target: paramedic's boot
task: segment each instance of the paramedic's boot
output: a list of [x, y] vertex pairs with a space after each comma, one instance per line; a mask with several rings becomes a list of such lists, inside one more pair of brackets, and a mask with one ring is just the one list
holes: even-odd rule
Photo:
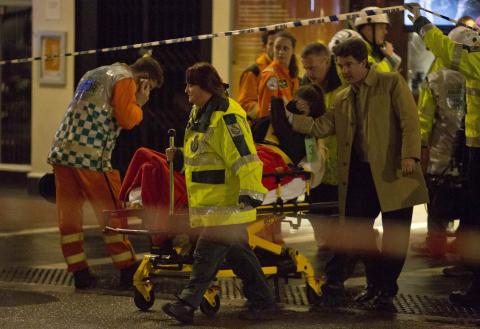
[[345, 290], [344, 286], [342, 282], [331, 281], [327, 281], [321, 288], [322, 292], [321, 298], [322, 296], [322, 303], [329, 306], [338, 306], [345, 303]]
[[360, 294], [358, 294], [355, 298], [354, 296], [354, 301], [358, 303], [367, 303], [374, 299], [379, 293], [379, 291], [375, 286], [371, 284], [367, 284]]
[[120, 270], [120, 287], [123, 288], [127, 289], [132, 287], [133, 285], [133, 277], [141, 262], [137, 261], [136, 262], [129, 266]]
[[162, 310], [168, 315], [174, 318], [178, 321], [182, 323], [192, 323], [194, 316], [194, 308], [182, 300], [179, 300], [173, 303], [167, 303], [162, 306]]
[[248, 308], [249, 309], [239, 312], [239, 319], [244, 320], [258, 321], [267, 320], [271, 320], [275, 319], [278, 315], [279, 309], [277, 305], [274, 303], [266, 306], [260, 307], [254, 307], [251, 303]]
[[76, 289], [85, 289], [94, 288], [96, 284], [96, 280], [95, 276], [92, 275], [88, 267], [84, 269], [73, 272], [74, 281], [74, 285]]

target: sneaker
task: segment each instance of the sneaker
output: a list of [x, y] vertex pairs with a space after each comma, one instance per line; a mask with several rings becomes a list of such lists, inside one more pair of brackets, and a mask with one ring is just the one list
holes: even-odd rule
[[134, 263], [128, 267], [124, 268], [120, 270], [120, 286], [121, 288], [125, 288], [127, 289], [132, 287], [133, 285], [133, 277], [140, 264], [140, 262], [136, 262]]
[[96, 280], [95, 276], [92, 275], [88, 267], [84, 269], [73, 272], [74, 281], [74, 285], [76, 289], [87, 289], [94, 288], [96, 284]]
[[179, 300], [173, 303], [167, 303], [162, 306], [162, 310], [169, 316], [174, 318], [178, 321], [182, 323], [192, 323], [194, 316], [194, 308], [182, 300]]
[[277, 318], [279, 310], [278, 306], [274, 303], [263, 307], [253, 307], [253, 305], [250, 305], [247, 310], [241, 311], [239, 314], [239, 319], [243, 320], [254, 321], [258, 321], [271, 320]]

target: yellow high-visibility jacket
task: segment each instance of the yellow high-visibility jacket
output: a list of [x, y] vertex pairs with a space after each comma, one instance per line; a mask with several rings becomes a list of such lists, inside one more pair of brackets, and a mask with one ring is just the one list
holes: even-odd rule
[[188, 195], [190, 221], [191, 227], [203, 227], [246, 223], [256, 220], [256, 209], [251, 207], [239, 209], [239, 197], [244, 196], [261, 203], [266, 191], [261, 181], [263, 164], [257, 156], [250, 128], [246, 119], [246, 113], [238, 103], [232, 99], [218, 96], [214, 96], [201, 108], [193, 106], [185, 134], [183, 152], [186, 183]]
[[466, 80], [466, 92], [467, 112], [465, 116], [465, 123], [466, 145], [470, 147], [480, 147], [480, 47], [470, 47], [460, 44], [454, 42], [444, 35], [441, 30], [431, 24], [425, 24], [420, 31], [426, 46], [431, 50], [433, 54], [441, 59], [445, 66], [453, 70], [457, 70], [465, 76]]

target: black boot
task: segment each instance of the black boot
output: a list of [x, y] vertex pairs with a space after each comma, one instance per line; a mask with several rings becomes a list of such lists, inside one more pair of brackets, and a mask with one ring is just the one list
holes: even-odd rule
[[181, 300], [179, 300], [173, 303], [168, 303], [162, 306], [162, 310], [168, 315], [174, 318], [178, 321], [182, 323], [192, 323], [194, 316], [194, 308], [187, 303]]
[[367, 284], [362, 292], [355, 297], [354, 296], [354, 301], [360, 303], [365, 303], [369, 302], [373, 299], [379, 294], [379, 290], [373, 285], [371, 284]]
[[456, 291], [452, 292], [449, 296], [449, 300], [452, 304], [460, 306], [469, 307], [480, 307], [480, 274], [476, 274], [469, 288], [465, 291]]
[[92, 275], [88, 267], [84, 269], [73, 272], [74, 282], [75, 288], [78, 289], [85, 289], [94, 288], [96, 284], [96, 280], [95, 276]]
[[332, 281], [328, 281], [322, 285], [321, 289], [322, 293], [321, 298], [323, 304], [330, 306], [340, 306], [346, 302], [345, 297], [345, 291], [344, 284], [341, 282]]
[[278, 318], [278, 314], [279, 310], [278, 306], [274, 303], [266, 305], [260, 307], [256, 307], [252, 304], [250, 304], [247, 310], [244, 310], [239, 313], [239, 319], [244, 320], [257, 321], [272, 320]]

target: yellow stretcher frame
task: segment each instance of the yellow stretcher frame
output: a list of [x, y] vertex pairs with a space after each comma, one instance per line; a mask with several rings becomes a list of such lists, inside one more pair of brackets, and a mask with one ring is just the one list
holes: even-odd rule
[[[310, 190], [309, 179], [310, 172], [299, 171], [294, 173], [295, 176], [302, 175], [306, 177], [307, 184], [305, 202], [284, 203], [281, 198], [281, 185], [277, 185], [277, 202], [271, 205], [263, 205], [257, 208], [257, 214], [260, 219], [247, 226], [248, 242], [252, 249], [259, 248], [272, 253], [274, 255], [281, 255], [288, 256], [295, 269], [291, 269], [289, 273], [282, 273], [282, 275], [302, 275], [306, 284], [306, 294], [308, 302], [314, 305], [319, 303], [321, 298], [321, 287], [324, 281], [315, 277], [314, 269], [310, 262], [300, 251], [277, 244], [260, 237], [256, 233], [262, 230], [266, 225], [285, 220], [286, 215], [290, 214], [300, 216], [303, 212], [317, 208], [330, 208], [339, 206], [337, 202], [322, 202], [313, 204], [308, 202]], [[192, 264], [158, 264], [159, 255], [151, 254], [145, 254], [133, 278], [134, 294], [135, 305], [141, 310], [147, 311], [154, 305], [154, 284], [152, 279], [156, 276], [173, 276], [183, 275], [192, 271]], [[213, 316], [218, 312], [220, 305], [220, 287], [213, 283], [205, 293], [200, 307], [201, 311], [208, 316]], [[109, 210], [103, 212], [107, 224], [112, 217], [145, 218], [145, 209], [136, 207], [117, 210]], [[107, 225], [103, 230], [122, 234], [149, 235], [165, 232], [144, 230], [115, 228]], [[280, 276], [278, 266], [262, 266], [262, 271], [267, 276]], [[220, 269], [217, 273], [216, 278], [232, 278], [236, 276], [231, 269]], [[293, 173], [281, 173], [279, 174], [266, 174], [270, 176], [276, 176], [278, 183], [282, 177]], [[296, 223], [287, 220], [293, 228], [300, 227], [300, 218]]]

